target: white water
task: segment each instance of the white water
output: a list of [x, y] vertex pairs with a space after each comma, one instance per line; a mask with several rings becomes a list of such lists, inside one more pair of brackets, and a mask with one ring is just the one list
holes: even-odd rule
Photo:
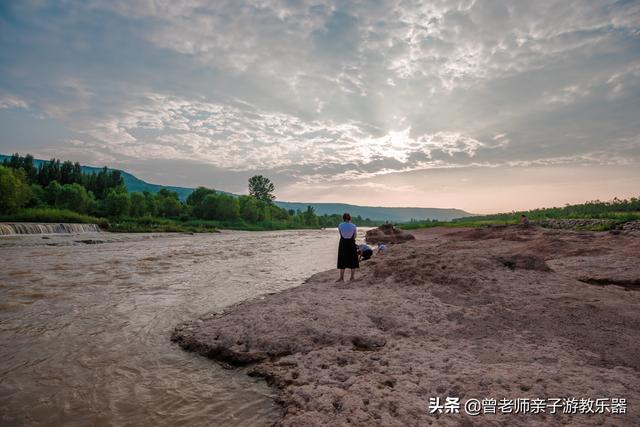
[[94, 224], [59, 223], [0, 223], [0, 235], [33, 234], [82, 233], [99, 232], [101, 231], [98, 225]]
[[131, 235], [106, 233], [75, 235], [14, 235], [0, 238], [0, 425], [212, 425], [223, 426], [272, 425], [279, 417], [281, 411], [273, 400], [273, 391], [262, 381], [250, 378], [241, 370], [225, 370], [211, 360], [184, 351], [169, 341], [172, 330], [179, 323], [243, 300], [297, 285], [313, 273], [334, 268], [338, 237], [335, 229], [323, 231], [236, 232], [196, 235]]

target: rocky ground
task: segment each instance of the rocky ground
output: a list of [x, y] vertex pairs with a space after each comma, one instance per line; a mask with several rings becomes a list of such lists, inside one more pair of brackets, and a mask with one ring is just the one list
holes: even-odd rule
[[[415, 231], [416, 240], [391, 247], [388, 253], [362, 263], [357, 282], [335, 283], [336, 271], [317, 274], [300, 287], [237, 305], [222, 314], [212, 314], [176, 329], [172, 338], [185, 348], [231, 365], [253, 364], [252, 374], [265, 377], [277, 387], [284, 410], [282, 426], [345, 425], [415, 426], [422, 425], [640, 425], [640, 233], [635, 231], [579, 232], [514, 226], [456, 231], [437, 229]], [[429, 399], [456, 397], [463, 403], [470, 398], [627, 398], [627, 414], [484, 414], [473, 417], [466, 414], [429, 414]]]
[[546, 228], [580, 230], [608, 230], [612, 229], [640, 231], [640, 221], [635, 220], [622, 222], [618, 220], [608, 219], [546, 219], [548, 220], [534, 221], [536, 224]]

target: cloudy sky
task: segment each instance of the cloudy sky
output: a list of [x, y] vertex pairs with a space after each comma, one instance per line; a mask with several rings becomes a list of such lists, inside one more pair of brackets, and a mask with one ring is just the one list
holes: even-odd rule
[[203, 185], [237, 193], [246, 192], [247, 177], [260, 172], [276, 183], [278, 200], [323, 201], [390, 206], [454, 207], [482, 213], [640, 195], [640, 1], [605, 0], [515, 1], [408, 1], [215, 0], [73, 1], [25, 0], [0, 3], [0, 153], [31, 153], [40, 158], [53, 157], [125, 169], [150, 182], [189, 186]]

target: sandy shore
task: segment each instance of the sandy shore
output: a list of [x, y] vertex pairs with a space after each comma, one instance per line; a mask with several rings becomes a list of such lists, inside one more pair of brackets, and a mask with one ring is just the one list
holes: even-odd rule
[[[285, 410], [281, 425], [565, 425], [640, 425], [640, 232], [599, 233], [505, 227], [469, 230], [430, 229], [416, 233], [417, 240], [392, 247], [388, 253], [363, 263], [356, 283], [335, 283], [336, 270], [314, 275], [302, 286], [233, 306], [222, 314], [213, 314], [176, 328], [173, 338], [185, 348], [231, 365], [254, 364], [253, 374], [267, 377], [279, 390], [279, 398]], [[627, 398], [627, 414], [484, 414], [474, 417], [462, 414], [429, 414], [429, 399], [458, 397], [463, 404], [467, 399], [564, 398]]]

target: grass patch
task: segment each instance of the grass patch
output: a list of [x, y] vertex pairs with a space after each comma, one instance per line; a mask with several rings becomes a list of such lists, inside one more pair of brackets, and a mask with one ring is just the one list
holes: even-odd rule
[[308, 227], [303, 225], [299, 226], [287, 222], [269, 221], [264, 221], [256, 223], [248, 223], [242, 220], [232, 221], [200, 220], [196, 219], [186, 220], [151, 217], [145, 216], [146, 217], [135, 218], [127, 217], [119, 219], [112, 219], [110, 226], [109, 231], [118, 232], [133, 232], [137, 233], [148, 232], [183, 232], [202, 233], [217, 232], [221, 229], [248, 231], [262, 231], [312, 228], [316, 229], [319, 227]]
[[216, 232], [218, 231], [217, 227], [212, 224], [183, 222], [175, 219], [161, 218], [147, 216], [138, 218], [131, 218], [127, 217], [113, 220], [111, 222], [109, 231], [116, 232], [135, 233], [158, 232], [191, 232], [195, 233]]

